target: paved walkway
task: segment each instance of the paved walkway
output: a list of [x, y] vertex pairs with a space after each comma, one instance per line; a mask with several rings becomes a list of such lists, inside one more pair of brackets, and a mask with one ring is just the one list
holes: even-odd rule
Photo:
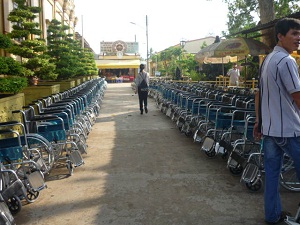
[[[156, 108], [153, 99], [149, 99], [149, 113], [140, 116], [137, 96], [133, 94], [129, 84], [122, 83], [108, 85], [99, 117], [88, 139], [88, 154], [84, 155], [85, 165], [75, 169], [74, 175], [70, 177], [66, 176], [67, 172], [65, 167], [55, 169], [47, 179], [48, 188], [40, 193], [40, 197], [35, 203], [24, 205], [21, 212], [16, 215], [17, 225], [120, 225], [248, 225], [257, 225], [264, 224], [263, 217], [263, 193], [249, 193], [245, 187], [239, 182], [239, 177], [232, 176], [226, 167], [226, 162], [220, 158], [209, 159], [199, 149], [199, 145], [180, 133], [173, 122]], [[283, 208], [295, 213], [300, 195], [282, 190]]]

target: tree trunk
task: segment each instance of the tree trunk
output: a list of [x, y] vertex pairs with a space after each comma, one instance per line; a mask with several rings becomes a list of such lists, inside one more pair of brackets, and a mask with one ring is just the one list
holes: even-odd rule
[[[275, 15], [274, 8], [273, 0], [258, 0], [259, 3], [260, 19], [261, 24], [265, 24], [275, 19]], [[274, 28], [268, 28], [270, 29], [265, 29], [261, 31], [262, 35], [262, 40], [260, 40], [268, 46], [272, 48], [276, 45], [276, 43], [274, 35]]]

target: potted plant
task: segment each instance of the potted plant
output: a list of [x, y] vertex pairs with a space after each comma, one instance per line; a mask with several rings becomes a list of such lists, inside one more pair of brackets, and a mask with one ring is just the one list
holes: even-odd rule
[[29, 81], [30, 85], [34, 85], [34, 86], [38, 85], [39, 78], [37, 76], [33, 76], [29, 78], [31, 79]]

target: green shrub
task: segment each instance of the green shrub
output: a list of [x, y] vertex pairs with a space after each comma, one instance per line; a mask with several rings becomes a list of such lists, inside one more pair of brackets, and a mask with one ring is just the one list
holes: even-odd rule
[[21, 63], [17, 61], [10, 57], [4, 57], [7, 65], [8, 66], [8, 70], [7, 75], [20, 76], [24, 73], [23, 72], [24, 68], [22, 67]]
[[8, 67], [7, 63], [6, 62], [5, 57], [0, 57], [0, 74], [7, 74], [8, 70], [9, 70]]
[[0, 93], [11, 93], [15, 94], [21, 92], [23, 88], [27, 87], [27, 79], [24, 77], [17, 77], [12, 76], [8, 77], [0, 78]]
[[4, 49], [9, 48], [12, 44], [11, 40], [10, 39], [7, 35], [1, 34], [0, 35], [0, 49]]
[[195, 71], [191, 71], [190, 73], [190, 77], [192, 80], [193, 81], [202, 81], [207, 80], [206, 77], [206, 75], [204, 73], [200, 74]]
[[24, 72], [24, 67], [17, 61], [10, 57], [0, 57], [0, 74], [5, 75], [19, 76], [23, 76]]

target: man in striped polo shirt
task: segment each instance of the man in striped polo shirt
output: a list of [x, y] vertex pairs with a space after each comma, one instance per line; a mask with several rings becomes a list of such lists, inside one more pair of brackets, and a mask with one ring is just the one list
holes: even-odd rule
[[299, 180], [300, 178], [300, 81], [299, 77], [298, 66], [295, 60], [290, 54], [299, 48], [300, 38], [300, 20], [289, 18], [285, 18], [278, 21], [275, 26], [275, 36], [277, 43], [272, 52], [264, 60], [260, 69], [259, 91], [256, 97], [256, 108], [257, 122], [254, 127], [254, 137], [258, 138], [262, 137], [264, 157], [265, 181], [264, 198], [265, 220], [268, 224], [277, 224], [283, 221], [287, 213], [282, 212], [279, 190], [279, 178], [281, 170], [283, 158], [283, 154], [287, 153], [294, 161]]

